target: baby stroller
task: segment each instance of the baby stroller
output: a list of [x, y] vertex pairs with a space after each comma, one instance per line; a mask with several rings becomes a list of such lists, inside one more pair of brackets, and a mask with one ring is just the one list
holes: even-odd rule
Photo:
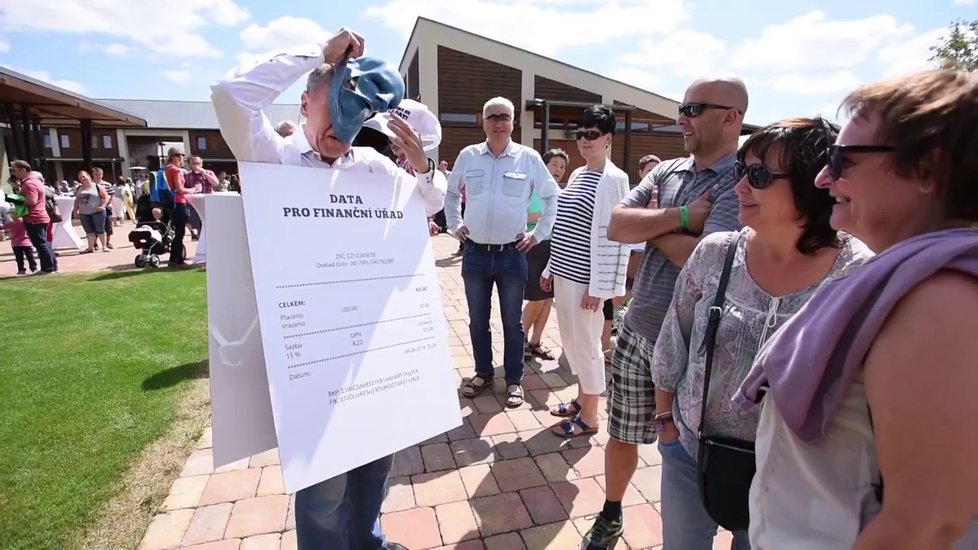
[[148, 264], [156, 269], [160, 264], [160, 255], [168, 253], [174, 234], [170, 224], [155, 220], [152, 216], [152, 210], [148, 220], [144, 219], [137, 214], [137, 225], [128, 235], [129, 240], [140, 253], [135, 257], [134, 262], [135, 267], [142, 268]]

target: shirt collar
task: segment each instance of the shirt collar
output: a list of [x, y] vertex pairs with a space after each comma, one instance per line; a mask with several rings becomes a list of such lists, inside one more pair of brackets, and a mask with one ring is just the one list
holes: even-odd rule
[[[700, 171], [706, 171], [708, 170], [718, 174], [723, 171], [731, 169], [736, 159], [736, 150], [718, 159], [712, 164], [704, 168]], [[682, 170], [687, 171], [695, 171], [695, 163], [691, 155], [687, 158]]]
[[[505, 150], [501, 156], [516, 156], [515, 149], [516, 151], [515, 142], [511, 139], [510, 139]], [[480, 144], [479, 153], [482, 154], [492, 154], [489, 147], [488, 139]]]
[[[315, 160], [329, 164], [321, 157], [319, 153], [314, 150], [306, 138], [304, 130], [305, 125], [301, 124], [287, 139], [291, 139], [294, 145], [298, 150], [300, 155], [314, 158]], [[351, 147], [347, 153], [333, 164], [354, 160], [354, 148]]]

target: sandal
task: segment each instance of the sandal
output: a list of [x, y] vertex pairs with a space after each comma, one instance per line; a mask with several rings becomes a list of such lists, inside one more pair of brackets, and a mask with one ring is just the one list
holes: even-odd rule
[[552, 350], [548, 348], [541, 343], [534, 343], [528, 342], [525, 347], [529, 352], [532, 355], [545, 360], [555, 360], [556, 357]]
[[507, 407], [512, 408], [520, 407], [524, 402], [524, 393], [520, 384], [509, 384], [507, 387], [507, 391], [508, 395], [506, 401]]
[[472, 398], [477, 396], [483, 392], [488, 387], [492, 386], [493, 376], [481, 373], [477, 373], [474, 377], [467, 382], [463, 388], [462, 392], [465, 397]]
[[[551, 415], [559, 417], [572, 417], [576, 416], [581, 412], [581, 408], [576, 398], [567, 403], [562, 403], [549, 411]], [[573, 411], [571, 408], [573, 405]]]
[[557, 435], [567, 438], [577, 437], [584, 435], [592, 435], [597, 433], [599, 430], [588, 425], [578, 415], [570, 419], [563, 420], [552, 428], [552, 432]]

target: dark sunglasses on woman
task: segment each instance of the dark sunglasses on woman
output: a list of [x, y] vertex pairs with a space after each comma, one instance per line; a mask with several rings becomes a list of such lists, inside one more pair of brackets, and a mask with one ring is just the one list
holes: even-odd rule
[[755, 189], [764, 189], [770, 186], [776, 179], [786, 179], [790, 178], [790, 174], [771, 172], [767, 167], [762, 164], [756, 164], [746, 165], [744, 162], [737, 160], [734, 165], [734, 173], [735, 177], [739, 182], [745, 175], [750, 186]]
[[601, 137], [602, 133], [597, 130], [577, 130], [575, 134], [577, 140], [584, 139], [588, 141], [592, 141], [596, 140]]
[[829, 173], [833, 180], [837, 180], [841, 178], [846, 160], [845, 155], [849, 153], [874, 153], [891, 152], [895, 149], [891, 146], [877, 145], [837, 145], [830, 145], [827, 149], [827, 164]]

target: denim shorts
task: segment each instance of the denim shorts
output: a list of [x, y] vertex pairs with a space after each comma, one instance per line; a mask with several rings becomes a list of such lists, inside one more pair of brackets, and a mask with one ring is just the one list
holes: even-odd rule
[[91, 234], [105, 234], [106, 214], [105, 210], [89, 214], [80, 214], [79, 216], [82, 227], [86, 235]]

